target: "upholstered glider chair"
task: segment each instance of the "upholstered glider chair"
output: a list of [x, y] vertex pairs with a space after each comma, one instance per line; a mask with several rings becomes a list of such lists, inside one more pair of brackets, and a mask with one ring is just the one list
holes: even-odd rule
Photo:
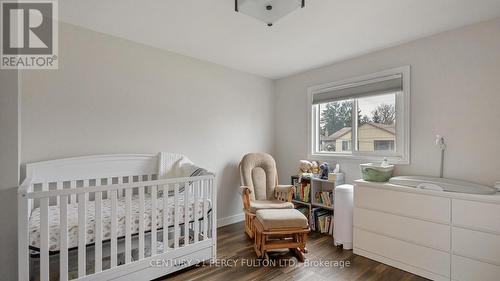
[[241, 180], [241, 190], [245, 215], [245, 230], [250, 238], [254, 238], [254, 226], [253, 221], [257, 210], [262, 209], [291, 209], [295, 207], [291, 202], [293, 194], [293, 185], [278, 185], [278, 178], [275, 160], [269, 154], [263, 153], [249, 153], [243, 157], [239, 165]]

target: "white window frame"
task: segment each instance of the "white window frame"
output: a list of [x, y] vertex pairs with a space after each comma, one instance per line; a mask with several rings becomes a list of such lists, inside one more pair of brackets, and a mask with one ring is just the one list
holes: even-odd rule
[[[410, 164], [410, 81], [411, 69], [409, 65], [344, 80], [313, 86], [307, 89], [308, 94], [307, 111], [307, 135], [308, 155], [309, 159], [313, 159], [329, 161], [337, 159], [373, 161], [381, 161], [386, 157], [390, 163], [397, 164]], [[396, 94], [396, 152], [363, 152], [357, 150], [357, 130], [358, 114], [354, 112], [357, 108], [357, 101], [354, 100], [352, 123], [352, 144], [350, 152], [328, 152], [318, 151], [318, 126], [320, 114], [313, 102], [314, 95], [331, 91], [364, 82], [398, 74], [402, 75], [403, 83], [403, 90]]]

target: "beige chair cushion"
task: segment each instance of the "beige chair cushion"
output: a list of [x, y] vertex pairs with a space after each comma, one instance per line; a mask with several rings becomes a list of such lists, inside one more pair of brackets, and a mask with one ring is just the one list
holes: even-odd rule
[[308, 228], [308, 221], [306, 217], [299, 211], [295, 209], [264, 209], [256, 211], [256, 219], [261, 223], [265, 230], [281, 229], [292, 228]]
[[274, 191], [277, 184], [277, 173], [275, 161], [272, 156], [266, 153], [249, 153], [244, 156], [241, 161], [239, 167], [240, 168], [241, 184], [248, 187], [251, 191], [250, 196], [250, 200], [270, 200], [274, 199]]
[[285, 202], [278, 200], [257, 200], [253, 201], [250, 201], [250, 212], [255, 213], [259, 210], [264, 209], [293, 209], [294, 207], [293, 203], [289, 202]]

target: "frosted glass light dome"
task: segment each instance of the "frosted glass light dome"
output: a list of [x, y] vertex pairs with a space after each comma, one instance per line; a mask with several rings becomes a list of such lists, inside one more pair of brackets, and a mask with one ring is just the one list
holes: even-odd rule
[[235, 0], [235, 11], [242, 13], [260, 20], [266, 23], [270, 26], [276, 21], [292, 12], [305, 6], [305, 0]]

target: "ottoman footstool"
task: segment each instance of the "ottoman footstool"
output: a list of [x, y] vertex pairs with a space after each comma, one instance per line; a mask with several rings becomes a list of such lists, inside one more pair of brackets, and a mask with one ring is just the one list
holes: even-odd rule
[[256, 211], [256, 218], [254, 219], [255, 237], [254, 248], [258, 257], [268, 259], [268, 250], [289, 248], [297, 257], [300, 262], [304, 261], [304, 253], [306, 245], [307, 235], [310, 231], [307, 218], [299, 211], [295, 209], [265, 209]]

